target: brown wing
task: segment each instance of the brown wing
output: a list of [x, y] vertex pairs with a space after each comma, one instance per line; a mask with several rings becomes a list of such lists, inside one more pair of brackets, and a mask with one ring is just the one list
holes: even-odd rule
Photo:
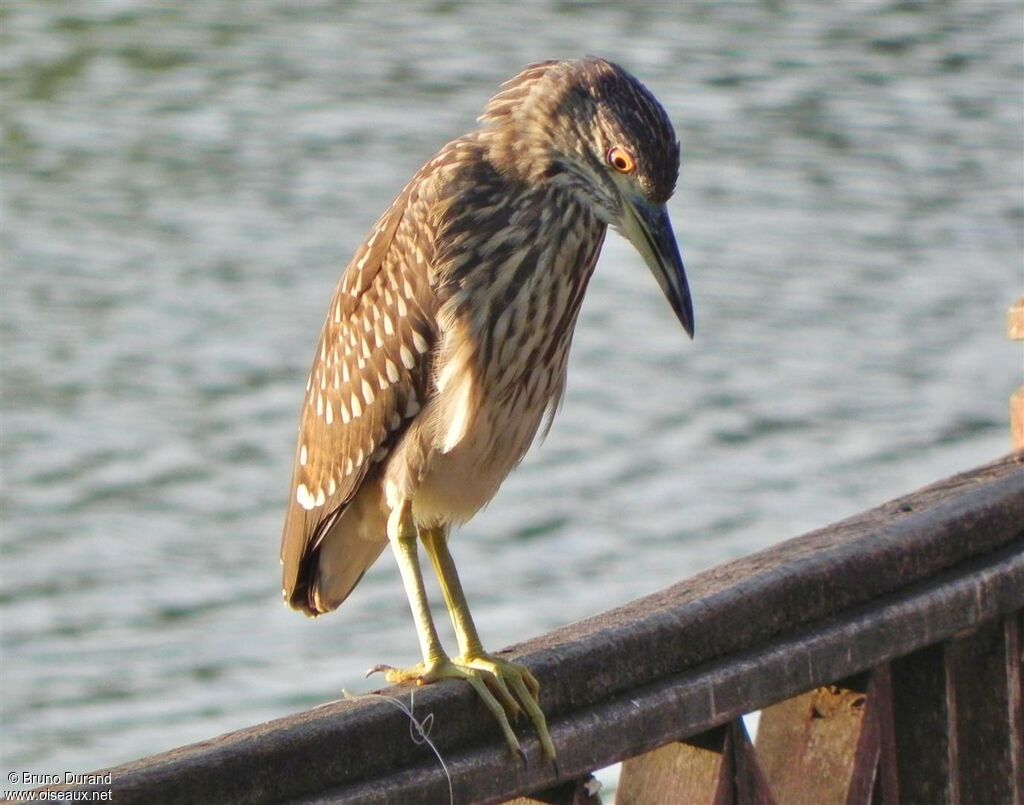
[[[289, 503], [281, 545], [284, 596], [290, 605], [316, 615], [310, 596], [319, 545], [375, 464], [382, 460], [418, 410], [430, 375], [430, 354], [436, 338], [435, 307], [427, 276], [426, 232], [407, 212], [417, 204], [418, 175], [377, 223], [348, 266], [333, 297], [320, 338], [303, 403]], [[379, 550], [362, 563], [367, 566], [377, 557]], [[353, 587], [366, 566], [353, 575]]]

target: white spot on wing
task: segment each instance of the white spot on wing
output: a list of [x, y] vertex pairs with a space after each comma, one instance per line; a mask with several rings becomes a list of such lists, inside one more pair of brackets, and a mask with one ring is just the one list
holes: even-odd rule
[[413, 369], [415, 365], [415, 360], [411, 351], [404, 343], [400, 348], [400, 354], [403, 365], [408, 369]]
[[397, 367], [391, 359], [386, 359], [385, 367], [388, 379], [391, 383], [396, 383], [400, 378], [399, 372]]
[[425, 338], [417, 331], [413, 330], [412, 336], [414, 345], [418, 352], [422, 354], [427, 353], [429, 346]]
[[300, 465], [304, 467], [307, 463], [308, 457], [308, 453], [307, 448], [305, 444], [303, 444], [300, 449], [299, 457]]
[[316, 505], [315, 499], [311, 494], [305, 484], [299, 484], [296, 489], [296, 500], [300, 506], [307, 510], [313, 509]]

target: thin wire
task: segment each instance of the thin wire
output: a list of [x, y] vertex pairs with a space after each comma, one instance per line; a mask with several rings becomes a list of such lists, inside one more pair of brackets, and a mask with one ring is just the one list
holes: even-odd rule
[[410, 701], [408, 707], [399, 699], [383, 694], [375, 692], [363, 695], [354, 695], [343, 689], [344, 698], [353, 699], [361, 699], [371, 697], [379, 698], [389, 703], [406, 715], [409, 720], [409, 731], [411, 740], [417, 745], [426, 744], [435, 755], [445, 775], [449, 791], [449, 805], [454, 805], [454, 797], [452, 780], [446, 764], [441, 754], [429, 736], [434, 722], [434, 712], [429, 712], [419, 721], [414, 714], [416, 688], [411, 688], [410, 693]]

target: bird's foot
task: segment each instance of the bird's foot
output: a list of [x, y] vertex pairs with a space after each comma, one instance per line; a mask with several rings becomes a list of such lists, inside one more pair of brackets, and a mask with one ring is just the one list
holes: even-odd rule
[[424, 685], [445, 679], [460, 679], [470, 684], [496, 719], [510, 749], [525, 761], [526, 757], [510, 725], [509, 717], [517, 718], [524, 709], [537, 730], [545, 756], [552, 761], [556, 756], [547, 726], [545, 718], [537, 702], [539, 683], [525, 667], [482, 653], [468, 658], [442, 659], [426, 664], [422, 663], [403, 669], [382, 665], [375, 666], [368, 673], [384, 672], [388, 682], [394, 684], [412, 681], [419, 685]]
[[540, 687], [539, 682], [525, 666], [483, 652], [473, 655], [455, 658], [454, 662], [465, 668], [470, 668], [482, 674], [491, 686], [499, 692], [506, 709], [513, 717], [517, 717], [520, 712], [525, 711], [538, 734], [545, 757], [554, 762], [556, 755], [545, 717], [538, 703]]

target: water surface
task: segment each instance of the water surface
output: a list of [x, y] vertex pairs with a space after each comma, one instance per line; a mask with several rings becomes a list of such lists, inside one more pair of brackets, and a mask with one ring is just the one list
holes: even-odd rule
[[3, 442], [2, 645], [3, 771], [83, 771], [115, 764], [373, 687], [361, 673], [375, 662], [412, 663], [418, 648], [395, 566], [386, 554], [338, 613], [312, 623], [280, 605], [277, 552], [299, 406], [319, 324], [339, 272], [375, 219], [414, 171], [448, 139], [467, 130], [497, 85], [530, 60], [595, 53], [620, 61], [650, 85], [675, 120], [684, 150], [683, 172], [671, 210], [692, 281], [698, 339], [688, 342], [636, 253], [610, 236], [586, 301], [575, 341], [567, 399], [553, 430], [487, 510], [456, 536], [454, 551], [487, 644], [501, 647], [660, 589], [699, 570], [858, 511], [1007, 451], [1006, 398], [1020, 381], [1021, 355], [1003, 337], [1004, 310], [1022, 290], [1022, 8], [1011, 2], [804, 2], [412, 4], [254, 2], [170, 4], [111, 2], [8, 3], [2, 17], [3, 165], [2, 256]]

